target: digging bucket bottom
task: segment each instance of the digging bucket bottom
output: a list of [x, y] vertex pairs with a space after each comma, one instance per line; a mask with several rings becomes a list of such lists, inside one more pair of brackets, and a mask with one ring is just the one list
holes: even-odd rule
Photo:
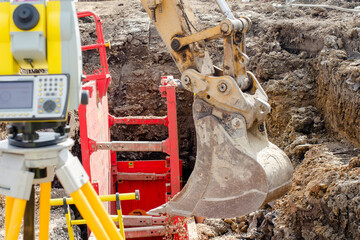
[[[185, 187], [169, 202], [155, 209], [149, 211], [149, 214], [165, 214], [180, 216], [202, 216], [208, 218], [230, 218], [245, 215], [258, 209], [266, 203], [282, 196], [290, 189], [293, 168], [288, 158], [282, 150], [267, 140], [266, 130], [258, 126], [261, 124], [255, 124], [249, 129], [240, 126], [246, 126], [245, 120], [240, 114], [228, 113], [224, 112], [221, 119], [213, 115], [214, 107], [197, 98], [193, 105], [201, 104], [200, 111], [193, 110], [197, 137], [197, 157], [194, 169]], [[233, 126], [234, 120], [239, 121]]]

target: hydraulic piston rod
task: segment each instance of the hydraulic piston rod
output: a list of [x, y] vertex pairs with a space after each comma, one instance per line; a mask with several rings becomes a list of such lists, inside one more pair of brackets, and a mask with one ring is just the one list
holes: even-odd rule
[[231, 19], [235, 19], [234, 15], [233, 14], [226, 1], [224, 0], [216, 0], [217, 3], [222, 12], [227, 18]]

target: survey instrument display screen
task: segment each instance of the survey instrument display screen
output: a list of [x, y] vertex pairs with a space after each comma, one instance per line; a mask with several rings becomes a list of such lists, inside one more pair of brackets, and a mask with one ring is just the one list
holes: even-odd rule
[[18, 82], [14, 81], [12, 82], [0, 82], [0, 109], [25, 109], [32, 108], [33, 106], [33, 81], [20, 81]]
[[70, 77], [68, 74], [44, 74], [42, 75], [8, 75], [0, 76], [0, 122], [20, 122], [29, 121], [33, 122], [37, 121], [40, 122], [63, 121], [67, 119]]

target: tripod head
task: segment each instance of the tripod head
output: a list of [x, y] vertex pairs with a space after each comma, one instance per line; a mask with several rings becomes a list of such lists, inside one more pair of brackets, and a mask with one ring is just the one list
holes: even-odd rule
[[[88, 93], [81, 90], [82, 61], [80, 39], [77, 17], [73, 1], [69, 0], [53, 1], [40, 0], [28, 1], [11, 0], [11, 1], [0, 1], [0, 50], [2, 54], [0, 61], [0, 121], [9, 122], [8, 130], [10, 134], [8, 143], [21, 147], [37, 147], [55, 144], [65, 139], [67, 131], [66, 123], [69, 110], [77, 109], [80, 102], [87, 104]], [[36, 131], [53, 128], [53, 132], [44, 134]]]

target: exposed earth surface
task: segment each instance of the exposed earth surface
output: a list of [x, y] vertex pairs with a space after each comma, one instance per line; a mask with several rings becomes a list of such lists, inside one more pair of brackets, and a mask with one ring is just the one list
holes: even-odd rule
[[[291, 190], [282, 198], [249, 215], [230, 219], [207, 219], [201, 224], [197, 224], [199, 239], [360, 239], [360, 159], [359, 155], [360, 138], [360, 15], [321, 7], [284, 7], [285, 1], [234, 1], [228, 1], [235, 17], [246, 16], [251, 18], [252, 26], [247, 35], [247, 54], [250, 58], [249, 68], [256, 76], [268, 95], [272, 110], [266, 121], [269, 139], [285, 151], [295, 168]], [[110, 113], [116, 116], [166, 115], [166, 104], [158, 90], [161, 76], [172, 75], [179, 79], [180, 73], [138, 0], [118, 1], [76, 3], [79, 11], [89, 10], [99, 15], [103, 22], [104, 39], [110, 41], [112, 46], [107, 52], [112, 82], [108, 90]], [[178, 88], [177, 98], [180, 156], [183, 161], [184, 180], [188, 178], [194, 165], [196, 157], [196, 143], [192, 112], [193, 94]], [[159, 126], [124, 126], [114, 126], [111, 130], [112, 140], [146, 140], [153, 141], [164, 140], [167, 136], [167, 128]], [[215, 4], [209, 4], [208, 0], [190, 1], [200, 29], [215, 25], [225, 18]], [[84, 19], [80, 24], [83, 45], [92, 43], [95, 35], [94, 26], [90, 19]], [[118, 153], [118, 160], [153, 159], [164, 158], [160, 153]], [[360, 5], [359, 1], [319, 0], [302, 2], [352, 8]], [[85, 72], [98, 67], [99, 60], [96, 51], [87, 51], [83, 56]], [[66, 222], [61, 212], [52, 220], [53, 232], [60, 227], [65, 233], [52, 235], [52, 239], [62, 239], [66, 237]], [[221, 66], [222, 41], [210, 41], [207, 45], [216, 64]], [[0, 215], [4, 216], [3, 202], [0, 202]], [[79, 148], [74, 145], [73, 153], [78, 156]], [[0, 230], [0, 239], [4, 231]]]

